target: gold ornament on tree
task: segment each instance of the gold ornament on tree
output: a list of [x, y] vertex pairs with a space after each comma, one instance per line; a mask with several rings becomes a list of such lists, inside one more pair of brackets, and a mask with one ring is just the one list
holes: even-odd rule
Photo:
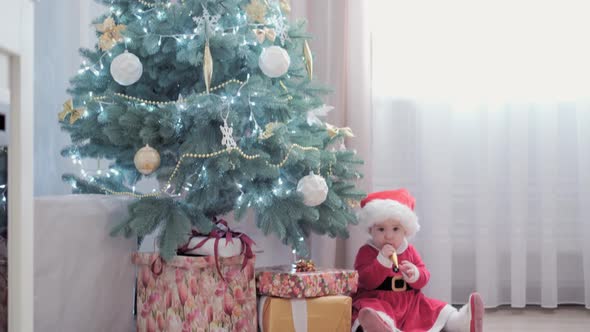
[[209, 94], [213, 71], [213, 61], [209, 45], [209, 41], [207, 39], [205, 46], [204, 52], [203, 69], [203, 73], [206, 87], [206, 91], [208, 95]]
[[266, 124], [264, 132], [260, 133], [259, 138], [261, 140], [265, 140], [273, 136], [276, 129], [281, 127], [285, 124], [278, 122], [272, 122]]
[[276, 32], [274, 29], [265, 27], [264, 29], [254, 29], [253, 32], [255, 33], [257, 41], [261, 44], [264, 43], [265, 39], [269, 40], [270, 42], [274, 42], [276, 38]]
[[251, 0], [249, 4], [245, 8], [249, 21], [257, 23], [266, 24], [266, 20], [265, 18], [267, 10], [267, 9], [266, 5], [258, 0]]
[[70, 114], [70, 118], [69, 120], [70, 124], [73, 124], [84, 115], [85, 111], [85, 109], [81, 108], [74, 108], [72, 99], [68, 99], [63, 105], [63, 109], [58, 115], [58, 117], [60, 121], [64, 121], [67, 115]]
[[341, 132], [344, 136], [349, 137], [356, 137], [353, 133], [351, 128], [347, 127], [339, 128], [332, 125], [328, 123], [326, 123], [326, 128], [330, 137], [332, 138], [340, 134]]
[[158, 151], [146, 144], [146, 146], [142, 148], [137, 151], [134, 157], [134, 163], [137, 170], [144, 175], [148, 175], [155, 171], [160, 165], [160, 155]]
[[304, 41], [303, 49], [304, 59], [305, 57], [306, 68], [310, 80], [312, 80], [313, 76], [313, 60], [311, 51], [308, 42], [306, 41], [308, 40]]
[[119, 42], [123, 40], [121, 33], [127, 27], [124, 25], [117, 25], [112, 17], [109, 17], [104, 20], [102, 24], [96, 24], [96, 30], [102, 33], [99, 39], [99, 48], [104, 51], [107, 51], [111, 49]]
[[280, 5], [281, 11], [285, 14], [289, 15], [291, 11], [291, 7], [289, 1], [289, 0], [280, 0]]

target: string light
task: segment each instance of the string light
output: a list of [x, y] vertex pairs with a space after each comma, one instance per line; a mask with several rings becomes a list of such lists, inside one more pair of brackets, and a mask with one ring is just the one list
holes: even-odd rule
[[[167, 182], [163, 189], [158, 190], [157, 192], [155, 188], [151, 194], [135, 194], [135, 186], [133, 186], [132, 192], [118, 192], [102, 187], [100, 188], [104, 191], [110, 194], [124, 196], [129, 196], [137, 198], [156, 197], [165, 193], [171, 186], [171, 184], [179, 169], [186, 159], [210, 159], [226, 153], [237, 152], [243, 159], [252, 160], [261, 158], [260, 154], [253, 155], [249, 155], [245, 153], [238, 147], [235, 148], [229, 148], [210, 153], [203, 154], [191, 153], [186, 153], [181, 156]], [[283, 167], [288, 160], [293, 149], [297, 148], [303, 151], [319, 151], [319, 149], [314, 147], [304, 147], [297, 144], [292, 144], [283, 160], [279, 163], [275, 164], [265, 161], [266, 165], [277, 169]], [[199, 174], [199, 178], [207, 178], [207, 169], [203, 165]], [[285, 193], [290, 194], [290, 190]]]
[[[106, 188], [102, 188], [104, 191], [114, 195], [127, 195], [137, 197], [150, 197], [157, 196], [163, 193], [171, 187], [171, 183], [184, 159], [193, 158], [213, 158], [225, 153], [237, 152], [240, 157], [249, 160], [261, 158], [259, 154], [253, 155], [249, 155], [245, 153], [239, 148], [230, 148], [207, 154], [183, 154], [179, 160], [164, 189], [159, 190], [153, 189], [151, 194], [139, 195], [135, 194], [136, 188], [132, 185], [132, 193], [126, 192], [117, 192]], [[141, 102], [141, 106], [147, 106], [149, 111], [153, 111], [155, 106], [161, 106], [179, 104], [181, 109], [187, 108], [184, 102], [174, 101], [163, 102], [147, 100], [118, 93], [113, 95], [134, 102]], [[113, 57], [112, 52], [104, 52], [97, 63], [89, 66], [84, 62], [84, 68], [79, 70], [80, 75], [86, 71], [91, 70], [95, 76], [99, 76], [104, 68], [102, 58], [106, 55]], [[313, 147], [304, 147], [297, 144], [292, 144], [284, 157], [279, 163], [275, 164], [265, 161], [268, 166], [275, 168], [279, 168], [284, 166], [288, 160], [293, 149], [296, 148], [306, 151], [319, 150]], [[171, 8], [171, 2], [151, 2], [143, 0], [137, 0], [139, 3], [151, 9], [146, 10], [138, 8], [137, 13], [144, 14], [158, 7], [162, 7]], [[182, 43], [189, 38], [193, 39], [198, 35], [196, 30], [194, 34], [159, 35], [158, 45], [161, 46], [162, 42], [162, 38], [170, 37], [175, 39], [178, 43]], [[222, 31], [222, 36], [231, 30], [232, 34], [236, 35], [241, 27], [261, 26], [256, 24], [249, 24], [248, 23], [222, 29], [216, 28], [215, 31]], [[210, 89], [211, 92], [222, 88], [231, 83], [238, 83], [242, 85], [238, 91], [237, 97], [241, 96], [240, 90], [245, 84], [245, 82], [233, 79]], [[94, 96], [91, 91], [89, 94], [91, 100], [98, 101], [100, 105], [100, 112], [104, 111], [101, 100], [102, 101], [110, 96]], [[78, 154], [72, 157], [72, 163], [81, 165], [83, 164]], [[122, 14], [121, 9], [111, 5], [110, 10], [118, 16]], [[250, 120], [254, 121], [255, 131], [260, 129], [251, 109]], [[117, 177], [120, 173], [113, 168], [106, 172], [106, 176], [110, 178], [110, 172]], [[236, 15], [239, 22], [247, 22], [247, 17], [238, 13]], [[166, 13], [157, 9], [156, 18], [163, 19]], [[201, 175], [205, 177], [207, 176], [206, 168], [203, 166]], [[81, 172], [88, 179], [88, 173], [82, 168]], [[249, 44], [258, 45], [255, 43], [249, 43], [244, 38], [243, 45]], [[279, 186], [278, 191], [284, 180], [280, 178], [278, 180]], [[185, 191], [193, 185], [186, 183]], [[248, 106], [256, 106], [256, 102], [251, 102]], [[259, 197], [258, 201], [262, 203], [264, 201], [263, 197]], [[126, 43], [132, 42], [130, 38], [125, 38]], [[143, 31], [148, 34], [147, 27], [143, 27]], [[236, 103], [232, 96], [230, 104]], [[204, 91], [196, 95], [199, 96], [206, 94]], [[141, 15], [134, 15], [140, 20], [142, 19]], [[288, 96], [286, 100], [291, 100], [293, 96]], [[242, 199], [244, 195], [243, 192], [238, 199]], [[198, 109], [202, 107], [202, 104], [197, 104]], [[101, 170], [98, 170], [96, 174], [101, 175]], [[93, 182], [94, 178], [90, 176], [90, 181]], [[238, 187], [241, 189], [242, 185], [238, 183]], [[191, 10], [189, 16], [194, 15]], [[77, 188], [75, 182], [72, 187]], [[97, 64], [100, 69], [94, 68]], [[254, 96], [259, 95], [255, 91]], [[85, 111], [84, 116], [89, 114]], [[222, 99], [228, 96], [221, 96]], [[184, 0], [179, 1], [184, 4]], [[82, 102], [86, 105], [86, 100]], [[290, 193], [289, 189], [286, 193]]]

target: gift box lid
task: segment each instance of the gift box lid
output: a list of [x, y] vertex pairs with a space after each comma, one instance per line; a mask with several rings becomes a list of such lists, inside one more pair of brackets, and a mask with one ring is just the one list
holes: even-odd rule
[[293, 272], [291, 266], [274, 266], [272, 267], [263, 267], [256, 269], [256, 284], [259, 295], [264, 295], [287, 298], [302, 298], [332, 295], [344, 295], [356, 292], [358, 285], [358, 272], [355, 270], [351, 270], [331, 268], [319, 268], [315, 271], [311, 272]]

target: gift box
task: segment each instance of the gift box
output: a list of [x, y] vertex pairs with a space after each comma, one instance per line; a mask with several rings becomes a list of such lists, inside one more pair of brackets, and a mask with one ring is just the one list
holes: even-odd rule
[[157, 253], [133, 253], [132, 260], [139, 268], [137, 282], [137, 331], [217, 331], [256, 332], [256, 299], [254, 277], [254, 258], [246, 259], [244, 255], [226, 258], [211, 256], [202, 257], [186, 256], [177, 256], [165, 263]]
[[291, 266], [280, 266], [276, 267], [266, 267], [257, 269], [256, 276], [257, 291], [259, 295], [287, 298], [304, 298], [325, 296], [332, 295], [346, 295], [356, 292], [358, 284], [358, 274], [356, 270], [329, 269], [319, 269], [313, 272], [292, 272]]
[[278, 331], [282, 332], [319, 331], [344, 332], [349, 332], [351, 328], [352, 298], [345, 296], [327, 296], [323, 297], [304, 299], [288, 299], [269, 297], [261, 297], [259, 301], [259, 326], [261, 332], [274, 332]]

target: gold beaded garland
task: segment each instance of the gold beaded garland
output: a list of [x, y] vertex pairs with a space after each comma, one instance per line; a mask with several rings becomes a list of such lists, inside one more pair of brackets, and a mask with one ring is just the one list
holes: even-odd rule
[[[150, 105], [160, 106], [173, 105], [179, 103], [179, 100], [174, 101], [156, 101], [148, 100], [120, 93], [114, 93], [115, 96], [126, 99], [130, 101], [137, 102], [141, 102]], [[229, 84], [234, 83], [239, 84], [243, 84], [244, 82], [236, 79], [232, 79], [223, 83], [211, 88], [210, 91], [211, 92], [218, 90], [225, 87]], [[104, 100], [108, 96], [98, 96], [92, 98], [97, 101]], [[201, 96], [207, 94], [205, 90], [205, 92], [198, 93], [197, 96]]]
[[[171, 187], [171, 184], [184, 160], [188, 158], [199, 159], [207, 159], [215, 157], [225, 153], [229, 153], [235, 150], [243, 159], [252, 160], [260, 158], [260, 154], [250, 155], [246, 154], [238, 147], [235, 148], [228, 148], [210, 153], [186, 153], [181, 156], [176, 165], [167, 182], [165, 187], [158, 192], [140, 195], [138, 194], [127, 192], [118, 192], [102, 187], [100, 188], [109, 194], [118, 195], [122, 195], [137, 198], [152, 197], [156, 197], [167, 191], [167, 189]], [[269, 166], [277, 169], [283, 167], [288, 160], [291, 152], [295, 147], [303, 151], [319, 151], [319, 149], [314, 147], [306, 147], [296, 144], [292, 144], [283, 160], [277, 164], [273, 164], [267, 161], [264, 162]]]

